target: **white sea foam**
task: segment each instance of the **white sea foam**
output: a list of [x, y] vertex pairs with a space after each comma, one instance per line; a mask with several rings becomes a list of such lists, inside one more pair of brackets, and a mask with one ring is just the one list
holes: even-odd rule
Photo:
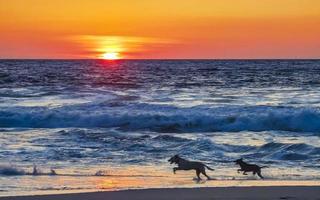
[[320, 132], [320, 111], [315, 108], [274, 107], [268, 106], [243, 107], [239, 106], [208, 108], [202, 106], [189, 108], [177, 108], [173, 106], [169, 106], [145, 104], [139, 104], [122, 107], [111, 107], [88, 104], [90, 105], [72, 106], [68, 106], [52, 109], [44, 107], [25, 107], [5, 108], [0, 111], [0, 127], [19, 127], [42, 128], [52, 128], [75, 127], [89, 128], [102, 127], [106, 128], [117, 127], [127, 130], [150, 130], [160, 132], [204, 132], [227, 131], [235, 132], [247, 130], [253, 131], [277, 130], [282, 131], [305, 132]]

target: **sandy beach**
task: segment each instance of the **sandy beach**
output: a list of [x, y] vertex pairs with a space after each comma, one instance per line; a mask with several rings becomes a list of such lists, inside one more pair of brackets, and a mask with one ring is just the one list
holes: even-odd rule
[[2, 200], [74, 200], [101, 200], [105, 199], [120, 200], [126, 199], [137, 200], [149, 199], [158, 200], [173, 200], [177, 199], [192, 200], [208, 200], [219, 199], [223, 200], [238, 199], [254, 200], [259, 199], [288, 199], [319, 200], [320, 196], [320, 186], [270, 186], [268, 187], [231, 187], [209, 188], [195, 188], [155, 189], [133, 190], [120, 191], [102, 192], [85, 193], [73, 194], [51, 195], [28, 196], [20, 197], [6, 197], [0, 198]]

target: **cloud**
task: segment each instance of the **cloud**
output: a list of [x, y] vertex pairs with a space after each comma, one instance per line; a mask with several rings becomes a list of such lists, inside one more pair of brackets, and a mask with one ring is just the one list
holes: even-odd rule
[[156, 48], [163, 48], [178, 42], [178, 41], [170, 39], [157, 38], [151, 37], [146, 37], [124, 36], [96, 35], [76, 35], [78, 36], [73, 36], [68, 39], [75, 43], [79, 45], [82, 50], [88, 54], [88, 57], [99, 57], [103, 54], [109, 52], [113, 52], [118, 53], [124, 57], [130, 57], [130, 54], [134, 54], [143, 52], [152, 51]]

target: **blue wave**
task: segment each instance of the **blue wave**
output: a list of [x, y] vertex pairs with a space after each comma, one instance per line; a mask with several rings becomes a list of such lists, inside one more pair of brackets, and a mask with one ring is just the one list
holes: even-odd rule
[[320, 132], [320, 111], [316, 108], [274, 107], [270, 106], [253, 106], [249, 107], [239, 106], [221, 107], [211, 108], [203, 106], [188, 108], [179, 108], [172, 106], [145, 104], [137, 104], [120, 107], [110, 107], [104, 106], [87, 104], [89, 105], [66, 106], [57, 108], [37, 107], [23, 107], [1, 108], [0, 115], [0, 127], [16, 127], [39, 128], [58, 128], [71, 127], [94, 128], [96, 127], [105, 128], [117, 127], [123, 130], [149, 130], [157, 132], [207, 132], [226, 131], [231, 132], [246, 131], [264, 131], [273, 130], [299, 132]]

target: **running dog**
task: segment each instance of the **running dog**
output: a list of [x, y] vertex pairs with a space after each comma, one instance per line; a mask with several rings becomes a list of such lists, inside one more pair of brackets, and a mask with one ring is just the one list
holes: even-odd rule
[[257, 165], [253, 164], [249, 164], [243, 161], [242, 157], [241, 159], [239, 159], [235, 161], [234, 162], [239, 165], [241, 169], [237, 169], [238, 173], [242, 171], [243, 171], [243, 175], [248, 175], [247, 172], [253, 172], [253, 175], [257, 174], [261, 179], [265, 179], [264, 178], [261, 174], [261, 169], [264, 168], [268, 168], [267, 166], [263, 166], [261, 167]]
[[205, 169], [206, 168], [213, 171], [215, 170], [211, 168], [204, 164], [200, 162], [189, 161], [180, 157], [179, 155], [176, 155], [172, 157], [167, 161], [171, 164], [175, 163], [176, 164], [179, 166], [173, 168], [173, 173], [175, 174], [177, 170], [196, 170], [196, 173], [198, 180], [201, 180], [200, 173], [207, 177], [208, 180], [212, 179], [206, 174]]

